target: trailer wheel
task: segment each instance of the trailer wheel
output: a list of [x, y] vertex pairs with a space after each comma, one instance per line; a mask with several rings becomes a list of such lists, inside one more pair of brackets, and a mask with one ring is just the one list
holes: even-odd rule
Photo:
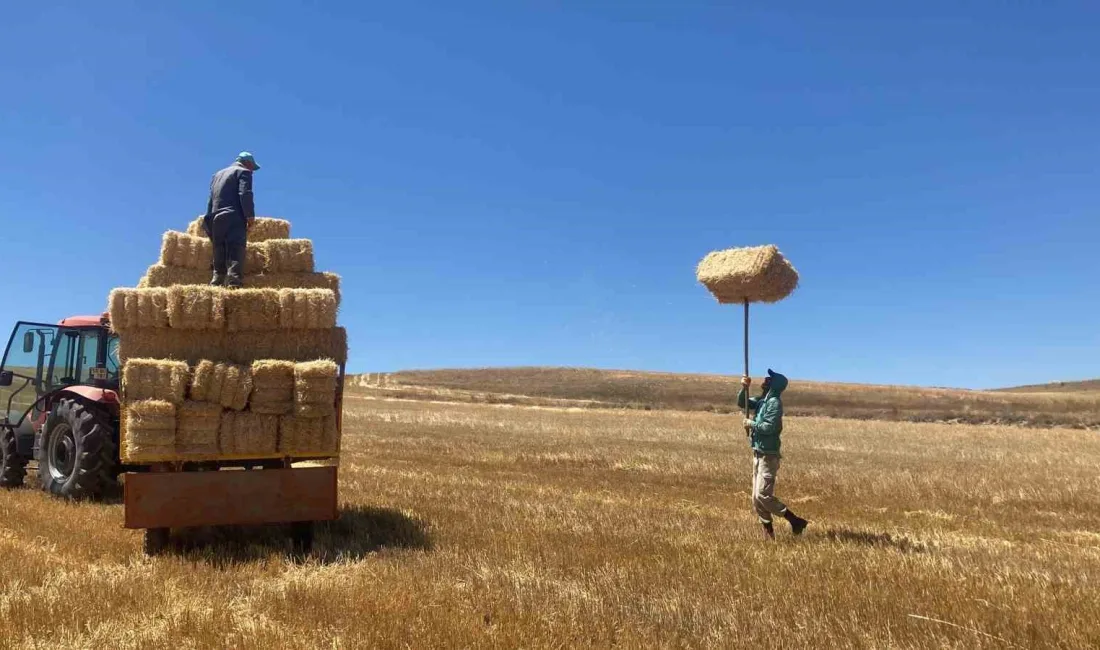
[[23, 486], [26, 474], [27, 460], [18, 454], [15, 434], [13, 430], [9, 428], [0, 429], [0, 487], [10, 488]]
[[39, 478], [43, 490], [67, 498], [82, 498], [98, 496], [115, 481], [116, 447], [112, 437], [112, 428], [105, 414], [71, 399], [61, 399], [48, 416], [40, 438], [38, 465]]
[[162, 554], [167, 548], [169, 544], [170, 528], [153, 528], [144, 530], [143, 549], [146, 556], [154, 556]]

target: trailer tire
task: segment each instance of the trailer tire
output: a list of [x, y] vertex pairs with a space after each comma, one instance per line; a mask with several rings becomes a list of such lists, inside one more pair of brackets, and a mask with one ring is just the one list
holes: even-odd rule
[[117, 483], [116, 470], [117, 452], [109, 417], [100, 410], [71, 399], [61, 399], [55, 406], [48, 417], [42, 431], [38, 447], [38, 472], [42, 489], [55, 495], [73, 499], [79, 499], [100, 496], [111, 485]]
[[14, 431], [9, 428], [2, 428], [0, 432], [0, 487], [9, 488], [19, 487], [23, 485], [26, 474], [27, 461], [23, 456], [19, 455]]

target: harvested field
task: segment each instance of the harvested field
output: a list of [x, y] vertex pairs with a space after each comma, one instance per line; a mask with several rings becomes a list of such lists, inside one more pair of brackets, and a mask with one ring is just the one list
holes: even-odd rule
[[546, 647], [708, 647], [1093, 648], [1100, 645], [1100, 480], [1096, 472], [1100, 437], [1080, 430], [788, 418], [778, 494], [812, 523], [803, 539], [792, 539], [780, 524], [777, 544], [763, 544], [748, 505], [749, 461], [736, 417], [700, 412], [565, 409], [385, 401], [352, 390], [346, 401], [340, 483], [342, 520], [321, 530], [314, 558], [297, 564], [279, 530], [196, 532], [176, 535], [176, 555], [143, 560], [138, 533], [121, 529], [121, 505], [63, 503], [29, 488], [1, 493], [0, 539], [8, 567], [0, 577], [0, 625], [10, 646], [91, 648]]
[[[545, 368], [531, 367], [413, 371], [383, 374], [363, 383], [380, 396], [457, 401], [620, 408], [698, 410], [726, 413], [738, 412], [735, 402], [740, 377], [724, 375], [703, 375], [577, 368]], [[785, 413], [795, 415], [908, 421], [1019, 424], [1037, 427], [1063, 426], [1100, 428], [1100, 391], [1048, 392], [1007, 392], [897, 386], [880, 386], [804, 381], [792, 377], [792, 390], [784, 396]], [[356, 384], [358, 377], [348, 380]]]

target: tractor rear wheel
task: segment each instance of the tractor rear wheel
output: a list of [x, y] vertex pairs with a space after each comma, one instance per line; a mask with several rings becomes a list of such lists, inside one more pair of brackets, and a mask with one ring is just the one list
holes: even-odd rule
[[27, 460], [18, 453], [15, 434], [11, 428], [2, 428], [0, 432], [0, 487], [10, 488], [23, 486], [26, 474]]
[[116, 451], [111, 423], [106, 414], [99, 410], [70, 399], [62, 399], [54, 407], [47, 419], [40, 438], [38, 465], [39, 478], [43, 490], [59, 496], [76, 499], [99, 496], [115, 481]]

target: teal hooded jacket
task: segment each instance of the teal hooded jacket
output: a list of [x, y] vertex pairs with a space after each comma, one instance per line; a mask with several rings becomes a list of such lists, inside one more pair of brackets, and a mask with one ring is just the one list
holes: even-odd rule
[[[751, 445], [753, 450], [763, 454], [776, 455], [780, 453], [781, 442], [780, 437], [783, 427], [783, 408], [781, 400], [781, 395], [788, 385], [788, 379], [783, 375], [769, 369], [768, 374], [771, 380], [767, 394], [760, 398], [748, 398], [749, 409], [755, 412], [754, 424], [751, 434]], [[744, 387], [738, 394], [737, 402], [739, 407], [744, 408], [746, 395]]]

